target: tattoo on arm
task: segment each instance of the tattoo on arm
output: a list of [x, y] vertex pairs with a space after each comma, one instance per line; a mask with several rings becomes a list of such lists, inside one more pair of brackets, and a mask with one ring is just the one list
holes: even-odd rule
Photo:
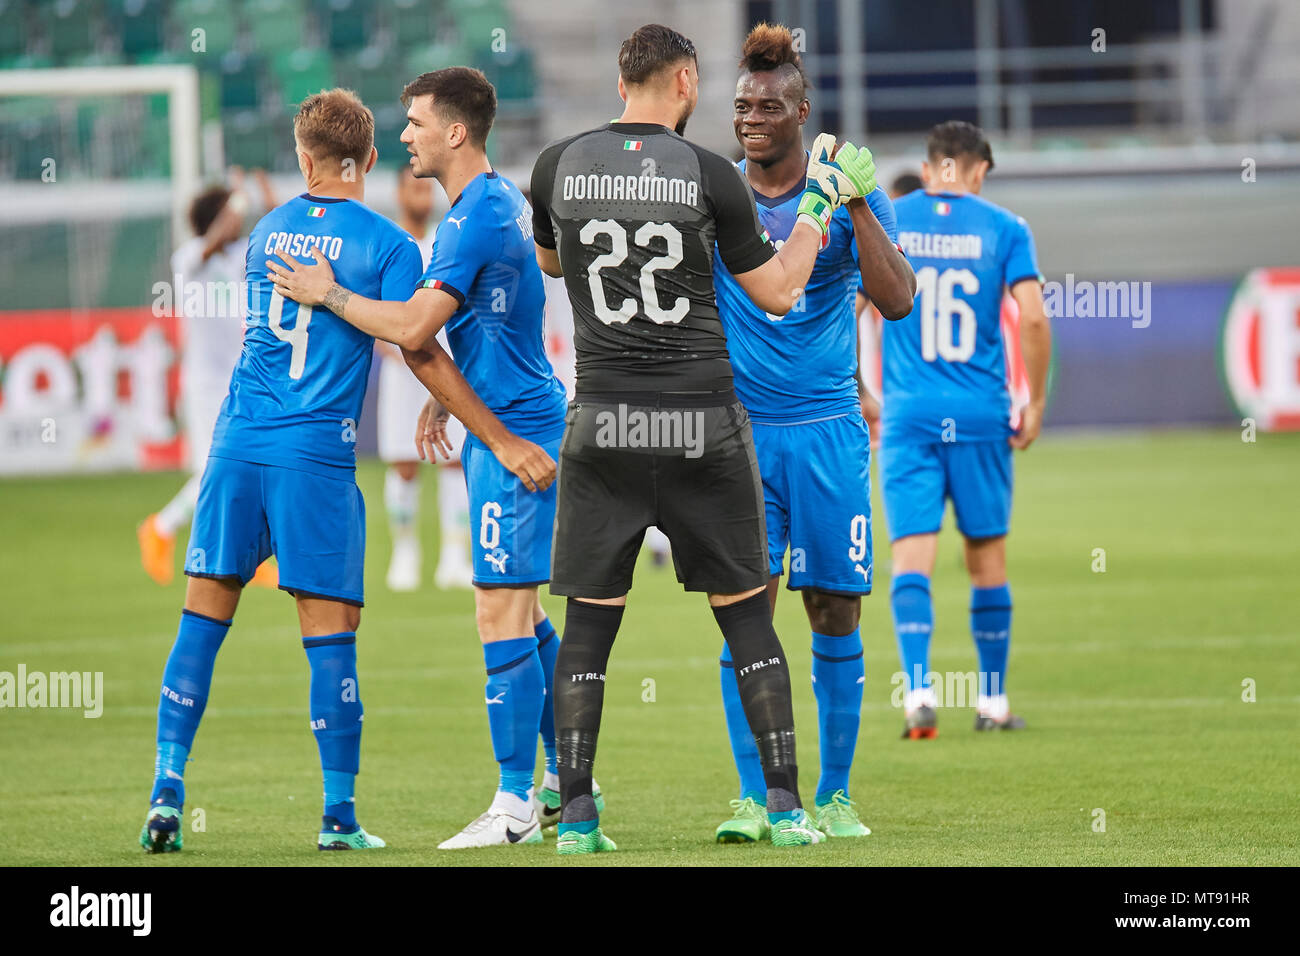
[[327, 292], [322, 303], [328, 310], [342, 317], [347, 303], [352, 296], [351, 292], [334, 283]]

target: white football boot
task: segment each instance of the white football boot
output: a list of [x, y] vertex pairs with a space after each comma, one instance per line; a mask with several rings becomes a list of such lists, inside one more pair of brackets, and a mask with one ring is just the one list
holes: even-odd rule
[[542, 830], [532, 799], [522, 800], [510, 794], [498, 792], [488, 810], [469, 824], [458, 834], [439, 844], [439, 849], [459, 849], [518, 843], [539, 843], [543, 841]]
[[386, 578], [387, 587], [394, 592], [412, 592], [418, 590], [420, 583], [422, 559], [420, 540], [413, 534], [395, 536], [391, 559]]

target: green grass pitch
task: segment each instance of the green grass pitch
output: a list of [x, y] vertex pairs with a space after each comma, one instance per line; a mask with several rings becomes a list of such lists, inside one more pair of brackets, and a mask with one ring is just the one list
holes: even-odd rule
[[[609, 798], [602, 824], [621, 849], [607, 856], [560, 861], [552, 843], [441, 853], [434, 847], [487, 807], [495, 782], [481, 691], [484, 679], [469, 592], [392, 595], [382, 587], [389, 541], [381, 510], [381, 468], [369, 461], [358, 472], [369, 506], [368, 603], [359, 632], [360, 677], [366, 713], [358, 818], [391, 846], [375, 853], [320, 854], [313, 848], [322, 790], [307, 715], [308, 673], [291, 599], [280, 592], [249, 591], [218, 661], [211, 699], [187, 774], [187, 817], [202, 808], [204, 830], [187, 830], [182, 854], [148, 857], [136, 844], [151, 781], [156, 698], [183, 595], [183, 578], [166, 590], [150, 583], [138, 566], [133, 526], [176, 490], [177, 474], [2, 481], [0, 671], [103, 671], [105, 709], [98, 720], [71, 710], [0, 710], [0, 863], [11, 865], [463, 865], [1086, 864], [1294, 864], [1300, 861], [1300, 768], [1294, 754], [1300, 735], [1300, 505], [1300, 435], [1264, 435], [1249, 445], [1234, 431], [1063, 437], [1049, 433], [1030, 452], [1019, 456], [1010, 563], [1015, 608], [1009, 682], [1013, 707], [1030, 722], [1024, 733], [975, 735], [971, 709], [942, 708], [935, 741], [901, 742], [902, 714], [889, 703], [898, 664], [888, 605], [888, 552], [878, 494], [875, 514], [876, 594], [864, 602], [865, 702], [852, 788], [872, 837], [786, 852], [767, 845], [717, 846], [711, 838], [737, 788], [718, 695], [719, 635], [702, 595], [684, 595], [671, 574], [642, 563], [610, 669], [596, 776]], [[959, 543], [948, 519], [936, 574], [934, 671], [974, 671]], [[784, 592], [776, 621], [792, 665], [804, 798], [811, 799], [818, 765], [807, 624], [796, 596]], [[431, 578], [436, 536], [432, 474], [425, 473], [426, 575]], [[544, 596], [559, 625], [563, 602]], [[1093, 571], [1102, 548], [1106, 571]]]

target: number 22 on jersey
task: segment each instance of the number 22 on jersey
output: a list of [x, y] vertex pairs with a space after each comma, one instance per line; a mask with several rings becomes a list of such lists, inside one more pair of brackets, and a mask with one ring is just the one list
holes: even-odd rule
[[[977, 322], [974, 311], [969, 304], [955, 293], [958, 288], [968, 296], [979, 292], [979, 279], [968, 269], [947, 269], [940, 273], [934, 266], [927, 266], [916, 272], [916, 281], [920, 304], [921, 357], [928, 363], [940, 358], [948, 362], [967, 363], [975, 353]], [[954, 317], [957, 325], [957, 334], [954, 342]]]
[[[652, 257], [641, 267], [639, 283], [645, 315], [657, 324], [669, 324], [681, 322], [689, 312], [689, 299], [678, 296], [669, 310], [662, 307], [654, 283], [654, 272], [660, 269], [672, 269], [681, 263], [683, 258], [683, 243], [680, 231], [672, 224], [646, 222], [636, 231], [634, 239], [638, 246], [648, 248], [652, 238], [662, 238], [666, 244], [666, 254]], [[611, 251], [596, 257], [589, 266], [587, 272], [595, 315], [605, 324], [626, 323], [639, 311], [636, 300], [629, 297], [624, 299], [618, 310], [612, 309], [606, 301], [600, 270], [605, 267], [618, 267], [628, 256], [627, 231], [621, 224], [614, 220], [590, 220], [582, 228], [578, 237], [584, 245], [590, 246], [598, 235], [608, 235], [611, 241]]]

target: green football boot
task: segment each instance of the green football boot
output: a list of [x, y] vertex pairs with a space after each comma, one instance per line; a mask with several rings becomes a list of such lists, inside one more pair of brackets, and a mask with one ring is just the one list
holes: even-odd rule
[[829, 801], [816, 807], [817, 827], [830, 838], [859, 837], [869, 836], [871, 832], [859, 819], [855, 803], [849, 799], [842, 789], [833, 793]]
[[804, 846], [825, 842], [826, 836], [814, 824], [803, 808], [797, 808], [793, 819], [784, 819], [771, 823], [770, 837], [773, 846], [784, 847]]
[[322, 830], [318, 837], [318, 850], [325, 851], [370, 849], [386, 847], [385, 841], [368, 833], [359, 827], [352, 833], [340, 833], [340, 824], [332, 817], [322, 817]]
[[144, 849], [152, 853], [177, 852], [183, 848], [183, 813], [179, 807], [159, 803], [151, 806], [145, 823], [141, 831], [139, 842]]
[[730, 804], [734, 812], [732, 817], [717, 827], [715, 835], [716, 841], [720, 843], [739, 843], [756, 842], [765, 838], [769, 835], [771, 828], [765, 805], [756, 801], [752, 796], [742, 799], [732, 799]]
[[618, 848], [614, 842], [603, 834], [599, 826], [588, 833], [582, 833], [572, 830], [558, 834], [556, 840], [557, 853], [561, 855], [572, 855], [614, 851]]
[[[544, 788], [537, 791], [534, 801], [541, 828], [545, 829], [555, 826], [560, 821], [562, 808], [560, 793], [552, 789]], [[603, 812], [606, 806], [601, 790], [593, 778], [592, 795], [598, 814]]]

